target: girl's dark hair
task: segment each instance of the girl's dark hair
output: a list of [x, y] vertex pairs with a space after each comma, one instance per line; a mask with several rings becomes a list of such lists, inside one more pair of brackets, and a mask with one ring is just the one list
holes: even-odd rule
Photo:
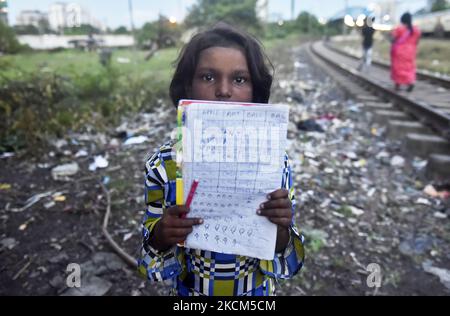
[[406, 12], [401, 17], [401, 23], [407, 25], [411, 33], [415, 32], [414, 31], [412, 24], [412, 15], [410, 13]]
[[273, 78], [266, 63], [266, 60], [273, 70], [273, 66], [267, 57], [264, 53], [260, 42], [251, 36], [236, 29], [224, 23], [220, 23], [211, 29], [197, 34], [184, 46], [176, 62], [176, 69], [170, 85], [170, 96], [174, 105], [178, 105], [179, 100], [188, 98], [188, 90], [191, 86], [192, 82], [199, 59], [200, 53], [204, 50], [213, 47], [236, 47], [242, 49], [245, 54], [251, 78], [253, 89], [253, 103], [268, 103]]

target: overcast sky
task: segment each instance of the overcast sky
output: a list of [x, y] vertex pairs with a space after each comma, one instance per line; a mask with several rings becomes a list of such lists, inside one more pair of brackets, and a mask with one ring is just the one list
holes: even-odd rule
[[[169, 17], [172, 16], [180, 20], [186, 15], [188, 8], [198, 1], [195, 0], [132, 0], [135, 25], [140, 28], [145, 22], [155, 20], [159, 13]], [[75, 2], [80, 4], [92, 14], [96, 19], [110, 27], [115, 28], [121, 25], [130, 26], [130, 22], [128, 10], [128, 0], [77, 0], [73, 1], [59, 1], [62, 2]], [[320, 18], [328, 18], [345, 7], [346, 0], [295, 0], [295, 17], [301, 11], [308, 11]], [[8, 0], [9, 10], [10, 13], [9, 18], [10, 24], [15, 24], [15, 17], [22, 10], [38, 10], [46, 12], [51, 4], [58, 1], [53, 0]], [[269, 14], [272, 16], [278, 16], [285, 19], [291, 18], [291, 0], [269, 0]], [[426, 0], [396, 0], [399, 5], [398, 10], [399, 14], [408, 10], [412, 12], [416, 11], [426, 4]], [[366, 6], [374, 1], [362, 0], [347, 0], [349, 6]]]

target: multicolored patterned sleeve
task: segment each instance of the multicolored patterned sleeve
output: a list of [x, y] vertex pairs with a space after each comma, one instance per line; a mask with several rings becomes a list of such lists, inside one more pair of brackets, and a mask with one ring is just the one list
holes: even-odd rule
[[282, 181], [282, 188], [289, 190], [289, 197], [292, 203], [292, 208], [293, 218], [290, 229], [290, 240], [285, 250], [281, 253], [276, 253], [273, 260], [260, 260], [260, 267], [263, 273], [276, 279], [287, 279], [292, 277], [300, 270], [303, 265], [304, 259], [304, 237], [299, 232], [295, 223], [295, 210], [296, 202], [295, 198], [292, 174], [288, 156], [286, 153], [285, 157]]
[[170, 170], [165, 169], [172, 166], [166, 166], [165, 157], [170, 154], [171, 150], [170, 144], [166, 144], [146, 162], [145, 169], [145, 199], [147, 208], [142, 221], [142, 232], [143, 240], [138, 261], [138, 272], [150, 280], [155, 281], [160, 281], [174, 278], [181, 273], [182, 269], [177, 257], [178, 248], [174, 247], [165, 252], [161, 252], [150, 246], [148, 241], [157, 222], [160, 220], [164, 210], [167, 206], [171, 206], [167, 195], [170, 187], [169, 182]]

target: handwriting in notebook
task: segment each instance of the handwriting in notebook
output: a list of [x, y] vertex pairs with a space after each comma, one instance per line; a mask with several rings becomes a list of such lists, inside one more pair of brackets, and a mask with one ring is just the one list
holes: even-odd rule
[[188, 192], [188, 186], [194, 178], [200, 180], [188, 217], [200, 217], [204, 219], [204, 224], [196, 226], [185, 242], [187, 247], [225, 253], [241, 255], [263, 259], [273, 259], [276, 239], [276, 226], [263, 217], [256, 214], [259, 205], [266, 200], [266, 194], [280, 188], [282, 179], [283, 164], [285, 152], [288, 117], [288, 107], [283, 105], [245, 105], [218, 103], [191, 104], [185, 107], [185, 125], [183, 131], [183, 156], [182, 171], [185, 187], [183, 192]]

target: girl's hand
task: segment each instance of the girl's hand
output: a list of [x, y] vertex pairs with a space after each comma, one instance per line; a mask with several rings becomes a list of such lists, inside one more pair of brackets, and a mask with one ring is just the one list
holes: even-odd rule
[[285, 249], [289, 241], [290, 235], [289, 230], [292, 220], [292, 204], [288, 196], [289, 194], [288, 190], [284, 189], [280, 189], [273, 192], [268, 195], [268, 201], [261, 204], [259, 209], [257, 211], [258, 214], [262, 216], [266, 216], [271, 222], [277, 225], [277, 233], [276, 246], [275, 251], [278, 253]]
[[289, 192], [285, 189], [279, 189], [267, 195], [268, 201], [261, 204], [259, 209], [257, 211], [258, 214], [262, 216], [266, 216], [271, 222], [285, 228], [289, 228], [292, 221], [292, 204], [288, 196]]
[[164, 251], [170, 248], [176, 244], [184, 242], [189, 234], [193, 231], [193, 226], [202, 224], [203, 220], [199, 218], [182, 218], [183, 215], [190, 211], [184, 206], [174, 206], [165, 210], [159, 222], [155, 225], [152, 236], [150, 238], [150, 245], [160, 251]]

